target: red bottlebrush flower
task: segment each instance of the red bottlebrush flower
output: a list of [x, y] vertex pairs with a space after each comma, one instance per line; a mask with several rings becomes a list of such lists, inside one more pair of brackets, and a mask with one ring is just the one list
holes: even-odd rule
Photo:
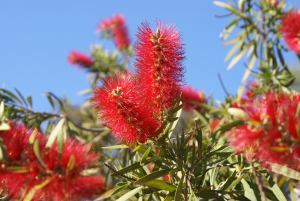
[[170, 182], [171, 178], [172, 177], [168, 174], [164, 176], [163, 177], [163, 181], [168, 182]]
[[138, 76], [140, 85], [145, 91], [145, 95], [149, 101], [153, 102], [153, 107], [158, 113], [171, 107], [177, 97], [178, 98], [181, 92], [181, 81], [183, 76], [182, 69], [183, 71], [182, 62], [184, 55], [182, 44], [180, 38], [179, 33], [175, 31], [173, 26], [164, 26], [160, 24], [155, 32], [150, 27], [148, 24], [143, 24], [139, 29], [139, 31], [137, 35], [138, 39], [136, 46], [136, 63]]
[[101, 22], [98, 28], [98, 30], [103, 32], [111, 34], [114, 40], [116, 47], [120, 49], [127, 48], [129, 47], [130, 43], [129, 37], [128, 34], [128, 29], [125, 23], [125, 20], [123, 16], [119, 14], [118, 14], [109, 19], [106, 19]]
[[183, 109], [187, 110], [188, 111], [193, 110], [191, 109], [196, 109], [199, 104], [201, 104], [205, 102], [206, 100], [204, 93], [194, 90], [192, 87], [186, 86], [182, 88], [182, 95]]
[[283, 35], [283, 37], [289, 48], [293, 51], [298, 54], [300, 54], [300, 12], [298, 11], [291, 11], [285, 15], [282, 19], [281, 26], [281, 31]]
[[211, 132], [214, 132], [220, 127], [221, 121], [219, 118], [213, 118], [209, 124], [209, 128]]
[[80, 66], [87, 68], [88, 68], [92, 66], [94, 62], [93, 62], [92, 58], [86, 55], [76, 51], [72, 51], [68, 57], [68, 61], [72, 64]]
[[116, 138], [127, 143], [131, 144], [137, 141], [144, 143], [148, 139], [156, 136], [156, 130], [160, 127], [160, 122], [153, 118], [151, 106], [147, 101], [134, 78], [129, 74], [122, 74], [117, 77], [111, 77], [106, 80], [102, 88], [96, 89], [94, 100], [96, 106], [100, 111], [100, 116], [102, 120], [104, 120], [106, 125], [112, 129], [112, 131]]
[[39, 143], [40, 155], [39, 159], [33, 151], [33, 145], [29, 144], [29, 138], [32, 132], [25, 127], [14, 123], [11, 123], [11, 130], [0, 132], [0, 138], [2, 138], [5, 149], [5, 160], [0, 162], [0, 189], [7, 193], [10, 198], [18, 200], [23, 200], [32, 189], [36, 189], [32, 200], [36, 201], [51, 200], [55, 201], [66, 200], [76, 200], [89, 199], [93, 197], [104, 190], [104, 182], [101, 176], [84, 176], [80, 173], [96, 163], [98, 159], [97, 155], [89, 152], [89, 147], [71, 140], [67, 140], [61, 153], [59, 153], [57, 144], [49, 148], [44, 148], [47, 140], [43, 134], [38, 133], [36, 137]]
[[239, 126], [231, 130], [228, 135], [228, 138], [232, 146], [236, 151], [244, 154], [249, 161], [256, 159], [267, 167], [273, 163], [284, 165], [297, 170], [300, 170], [300, 164], [299, 166], [300, 158], [296, 155], [299, 153], [298, 142], [300, 138], [300, 120], [298, 108], [300, 101], [300, 94], [295, 94], [291, 95], [283, 93], [270, 92], [263, 95], [257, 95], [254, 97], [245, 98], [244, 101], [237, 106], [246, 113], [245, 125]]

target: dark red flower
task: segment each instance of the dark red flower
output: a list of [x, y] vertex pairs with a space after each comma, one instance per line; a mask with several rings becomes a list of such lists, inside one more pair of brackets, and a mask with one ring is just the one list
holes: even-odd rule
[[141, 90], [136, 80], [129, 74], [121, 74], [121, 75], [108, 78], [105, 82], [102, 88], [96, 89], [94, 99], [96, 106], [100, 112], [100, 117], [108, 127], [112, 128], [112, 131], [116, 138], [127, 143], [131, 144], [137, 141], [144, 142], [148, 139], [156, 136], [156, 131], [160, 125], [160, 122], [155, 119], [152, 114], [153, 114], [151, 106]]
[[187, 86], [183, 87], [182, 88], [182, 93], [181, 97], [183, 104], [183, 109], [184, 109], [188, 111], [193, 110], [191, 109], [196, 109], [198, 106], [206, 101], [205, 98], [206, 100], [204, 93], [197, 91], [191, 87]]
[[95, 153], [90, 153], [89, 148], [85, 145], [79, 143], [72, 140], [67, 140], [64, 145], [62, 152], [58, 152], [58, 147], [55, 143], [51, 148], [45, 148], [47, 138], [42, 134], [38, 133], [35, 139], [39, 142], [38, 146], [39, 148], [40, 158], [37, 157], [33, 150], [33, 145], [29, 143], [29, 138], [32, 132], [22, 125], [11, 123], [11, 130], [0, 132], [0, 138], [2, 138], [5, 150], [5, 160], [0, 162], [0, 187], [10, 198], [23, 200], [29, 193], [36, 189], [32, 200], [38, 201], [45, 200], [51, 200], [55, 201], [66, 200], [78, 200], [91, 198], [104, 190], [104, 182], [101, 176], [83, 176], [81, 172], [97, 163], [98, 157]]
[[93, 64], [94, 63], [92, 58], [86, 55], [76, 51], [72, 51], [69, 55], [68, 57], [68, 61], [72, 64], [80, 66], [87, 68], [91, 67]]
[[128, 29], [125, 23], [125, 20], [123, 16], [119, 14], [117, 15], [116, 15], [111, 18], [103, 20], [100, 24], [98, 28], [98, 30], [106, 33], [111, 34], [114, 40], [116, 47], [120, 49], [127, 48], [129, 47], [130, 43], [129, 37], [128, 34]]
[[233, 129], [229, 133], [228, 138], [232, 146], [236, 151], [244, 154], [249, 161], [256, 159], [264, 165], [268, 167], [270, 164], [275, 163], [288, 166], [297, 170], [300, 170], [300, 158], [296, 156], [298, 152], [298, 142], [300, 138], [300, 118], [298, 108], [300, 101], [300, 94], [291, 94], [293, 95], [282, 93], [270, 92], [263, 95], [257, 95], [253, 97], [245, 98], [237, 107], [246, 113], [245, 125], [239, 126]]
[[281, 31], [283, 35], [283, 37], [285, 41], [291, 50], [293, 50], [295, 53], [300, 54], [300, 12], [298, 11], [291, 11], [285, 15], [282, 19], [281, 26]]
[[173, 104], [176, 98], [178, 98], [181, 92], [181, 82], [183, 75], [182, 70], [183, 72], [182, 62], [184, 55], [183, 49], [179, 34], [175, 30], [173, 26], [164, 26], [160, 23], [155, 31], [153, 31], [148, 24], [142, 24], [137, 34], [138, 40], [136, 46], [136, 63], [139, 83], [146, 93], [145, 95], [150, 103], [151, 101], [158, 114], [159, 113], [170, 108]]

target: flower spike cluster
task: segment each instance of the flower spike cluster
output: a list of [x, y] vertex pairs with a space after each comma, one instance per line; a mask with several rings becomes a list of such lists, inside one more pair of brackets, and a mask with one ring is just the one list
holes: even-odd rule
[[199, 109], [199, 104], [206, 102], [206, 99], [204, 93], [197, 91], [191, 87], [189, 86], [185, 86], [181, 88], [182, 94], [183, 109], [187, 111], [190, 111], [194, 109]]
[[99, 31], [104, 32], [109, 34], [113, 37], [116, 47], [120, 49], [128, 48], [130, 44], [130, 42], [128, 34], [128, 29], [125, 23], [125, 20], [123, 16], [119, 14], [118, 14], [109, 19], [106, 19], [101, 22], [98, 28]]
[[152, 116], [150, 104], [145, 101], [143, 94], [139, 93], [139, 89], [136, 81], [131, 74], [123, 74], [116, 77], [116, 76], [108, 78], [105, 82], [103, 87], [96, 90], [95, 93], [96, 106], [100, 109], [100, 117], [104, 120], [106, 125], [111, 128], [114, 135], [119, 139], [130, 144], [134, 143], [135, 141], [144, 142], [146, 141], [146, 139], [154, 137], [155, 132], [159, 126], [159, 122]]
[[171, 108], [175, 101], [180, 97], [181, 91], [182, 70], [183, 50], [179, 35], [172, 26], [167, 26], [159, 25], [155, 33], [148, 24], [143, 24], [139, 30], [136, 48], [136, 60], [137, 74], [122, 74], [115, 77], [108, 78], [105, 82], [103, 86], [95, 91], [94, 101], [96, 106], [100, 112], [100, 118], [104, 121], [107, 126], [111, 127], [114, 135], [120, 140], [131, 144], [135, 142], [144, 142], [149, 139], [153, 138], [157, 136], [157, 131], [161, 126], [163, 121], [162, 117], [165, 111]]
[[300, 147], [299, 143], [300, 137], [300, 118], [299, 114], [300, 96], [299, 94], [289, 94], [274, 92], [273, 91], [267, 93], [267, 94], [245, 98], [237, 107], [245, 112], [245, 124], [234, 128], [228, 133], [228, 138], [232, 146], [236, 151], [244, 154], [249, 161], [256, 159], [268, 168], [270, 164], [274, 163], [287, 166], [296, 170], [300, 170]]
[[293, 50], [295, 53], [300, 54], [300, 11], [291, 11], [285, 15], [282, 20], [281, 27], [281, 31], [283, 35], [283, 37], [285, 41], [291, 50]]
[[86, 68], [90, 68], [93, 64], [94, 63], [92, 58], [89, 56], [82, 53], [76, 51], [72, 51], [69, 55], [68, 57], [68, 61], [72, 64], [80, 66]]
[[181, 91], [180, 83], [183, 76], [182, 73], [183, 72], [182, 61], [184, 57], [183, 49], [179, 33], [175, 31], [174, 26], [163, 26], [159, 23], [157, 30], [154, 32], [148, 24], [142, 24], [137, 35], [138, 40], [136, 46], [136, 60], [137, 72], [142, 88], [146, 90], [148, 99], [154, 103], [154, 107], [159, 111], [164, 110], [171, 107], [175, 99], [177, 98]]
[[32, 192], [36, 189], [32, 200], [36, 201], [51, 200], [55, 201], [66, 200], [80, 200], [93, 198], [96, 194], [101, 193], [104, 189], [104, 182], [101, 176], [85, 176], [81, 175], [82, 171], [96, 164], [98, 157], [96, 154], [90, 152], [88, 147], [73, 140], [67, 140], [61, 153], [58, 150], [57, 143], [50, 148], [45, 148], [46, 140], [45, 135], [38, 133], [35, 139], [37, 140], [40, 155], [40, 159], [33, 150], [33, 145], [29, 143], [29, 139], [33, 132], [25, 127], [15, 123], [10, 124], [11, 129], [7, 131], [0, 131], [0, 137], [3, 141], [5, 157], [0, 163], [0, 191], [7, 193], [8, 197], [14, 200], [23, 200]]

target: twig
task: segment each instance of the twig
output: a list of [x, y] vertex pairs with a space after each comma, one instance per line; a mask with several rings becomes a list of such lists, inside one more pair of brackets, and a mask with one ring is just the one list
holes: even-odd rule
[[230, 94], [226, 88], [224, 83], [220, 74], [218, 72], [218, 79], [224, 92], [227, 96], [230, 96]]
[[118, 173], [118, 171], [117, 171], [111, 166], [107, 163], [105, 163], [103, 164], [107, 167], [117, 175], [118, 175], [126, 179], [131, 181], [135, 181], [136, 180], [123, 174]]
[[267, 201], [267, 198], [265, 193], [263, 189], [263, 186], [260, 179], [259, 178], [257, 174], [256, 169], [252, 163], [253, 176], [255, 177], [255, 181], [257, 185], [261, 196], [261, 200], [263, 201]]

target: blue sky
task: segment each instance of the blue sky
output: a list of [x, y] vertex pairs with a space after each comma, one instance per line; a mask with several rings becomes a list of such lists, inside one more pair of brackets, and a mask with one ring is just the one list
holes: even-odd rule
[[198, 89], [202, 90], [218, 99], [222, 99], [225, 95], [216, 75], [220, 73], [229, 91], [233, 93], [237, 90], [244, 70], [242, 65], [236, 66], [232, 71], [227, 71], [224, 61], [228, 48], [224, 46], [219, 38], [220, 33], [229, 20], [216, 18], [215, 15], [224, 13], [223, 10], [214, 6], [210, 0], [194, 0], [184, 1], [158, 0], [144, 1], [132, 0], [128, 1], [120, 0], [91, 0], [87, 1], [79, 0], [55, 0], [49, 1], [31, 0], [21, 1], [11, 0], [0, 2], [0, 22], [1, 26], [0, 39], [0, 86], [9, 89], [17, 88], [26, 95], [32, 95], [34, 99], [34, 107], [39, 110], [47, 109], [47, 99], [43, 96], [44, 92], [51, 91], [61, 97], [68, 97], [73, 103], [78, 104], [84, 99], [78, 96], [78, 92], [88, 88], [87, 73], [83, 70], [70, 65], [66, 58], [71, 50], [77, 50], [88, 53], [92, 44], [101, 42], [96, 34], [96, 25], [104, 18], [109, 17], [116, 13], [124, 13], [129, 27], [131, 39], [135, 39], [136, 30], [140, 23], [146, 20], [152, 22], [159, 20], [174, 24], [181, 33], [185, 46], [186, 53], [185, 70], [185, 83], [193, 86]]

